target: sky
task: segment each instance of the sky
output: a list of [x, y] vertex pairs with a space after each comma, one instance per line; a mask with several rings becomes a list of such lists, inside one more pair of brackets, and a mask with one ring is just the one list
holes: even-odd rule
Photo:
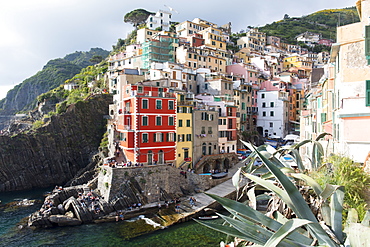
[[198, 17], [220, 25], [232, 22], [232, 32], [237, 32], [249, 26], [262, 26], [271, 22], [281, 20], [286, 13], [291, 17], [298, 17], [325, 9], [333, 9], [354, 6], [357, 0], [313, 0], [307, 1], [285, 0], [228, 0], [224, 1], [218, 0], [191, 0], [181, 1], [167, 0], [161, 1], [145, 0], [125, 1], [119, 0], [12, 0], [2, 2], [0, 10], [0, 99], [4, 98], [8, 90], [40, 71], [49, 60], [62, 57], [76, 51], [87, 51], [91, 48], [99, 47], [110, 51], [119, 38], [126, 38], [127, 34], [133, 30], [132, 24], [123, 23], [123, 16], [134, 9], [142, 8], [152, 12], [159, 10], [168, 10], [167, 5], [179, 12], [173, 14], [172, 20], [180, 22]]

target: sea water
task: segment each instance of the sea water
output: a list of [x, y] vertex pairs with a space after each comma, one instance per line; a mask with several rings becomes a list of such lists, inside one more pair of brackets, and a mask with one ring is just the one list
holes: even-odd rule
[[[16, 246], [25, 246], [29, 247], [38, 246], [42, 247], [51, 246], [124, 246], [132, 247], [141, 246], [149, 247], [164, 246], [219, 246], [220, 242], [225, 240], [226, 236], [201, 225], [193, 221], [178, 224], [165, 229], [155, 231], [155, 232], [134, 237], [137, 233], [137, 229], [134, 229], [130, 221], [122, 221], [109, 223], [93, 224], [87, 224], [79, 226], [69, 227], [58, 227], [47, 229], [39, 229], [35, 230], [27, 229], [17, 229], [17, 223], [41, 207], [40, 203], [27, 207], [9, 211], [0, 211], [0, 246], [5, 246], [9, 247]], [[43, 200], [43, 195], [46, 190], [35, 190], [23, 192], [0, 193], [0, 199], [3, 204], [16, 200], [31, 199], [38, 199]]]

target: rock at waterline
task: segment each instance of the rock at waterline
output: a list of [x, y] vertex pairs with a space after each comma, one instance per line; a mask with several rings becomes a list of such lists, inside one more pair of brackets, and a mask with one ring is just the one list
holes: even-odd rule
[[75, 218], [64, 215], [51, 215], [49, 218], [50, 222], [57, 224], [59, 226], [72, 226], [81, 225], [82, 223], [83, 222]]

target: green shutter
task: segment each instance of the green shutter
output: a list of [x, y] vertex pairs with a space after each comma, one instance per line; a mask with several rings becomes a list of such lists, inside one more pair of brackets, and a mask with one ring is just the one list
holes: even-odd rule
[[326, 119], [327, 114], [325, 113], [321, 113], [321, 123], [323, 123], [327, 120]]
[[365, 26], [365, 56], [370, 56], [370, 26]]
[[365, 92], [366, 98], [366, 106], [370, 106], [370, 80], [366, 80], [366, 94]]

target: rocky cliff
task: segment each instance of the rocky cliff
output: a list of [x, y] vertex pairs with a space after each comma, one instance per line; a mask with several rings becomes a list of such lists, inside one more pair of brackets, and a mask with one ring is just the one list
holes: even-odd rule
[[99, 145], [103, 135], [106, 130], [106, 121], [103, 116], [108, 114], [108, 106], [113, 98], [109, 95], [98, 95], [88, 100], [80, 101], [68, 108], [67, 112], [61, 115], [53, 116], [49, 122], [42, 127], [34, 131], [27, 134], [20, 134], [12, 137], [4, 136], [0, 136], [0, 192], [5, 191], [24, 190], [39, 187], [45, 187], [64, 184], [75, 176], [78, 172], [89, 164], [93, 155], [97, 153]]

